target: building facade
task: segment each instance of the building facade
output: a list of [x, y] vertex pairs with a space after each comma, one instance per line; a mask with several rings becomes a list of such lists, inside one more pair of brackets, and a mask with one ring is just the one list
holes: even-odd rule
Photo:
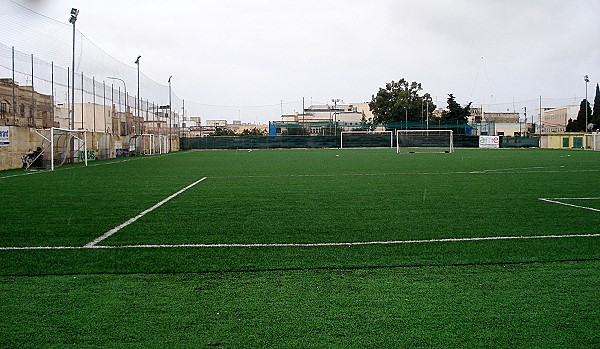
[[543, 109], [541, 113], [541, 132], [545, 134], [548, 133], [557, 133], [566, 132], [566, 127], [569, 119], [576, 120], [580, 107], [575, 105], [566, 106], [554, 108]]
[[32, 86], [20, 86], [11, 79], [0, 79], [0, 125], [20, 126], [24, 127], [45, 128], [56, 126], [54, 122], [53, 100], [52, 96], [41, 94], [35, 91]]

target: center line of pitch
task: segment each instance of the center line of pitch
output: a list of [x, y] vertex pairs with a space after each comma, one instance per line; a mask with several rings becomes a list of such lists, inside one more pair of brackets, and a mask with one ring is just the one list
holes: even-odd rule
[[95, 239], [84, 246], [86, 248], [94, 248], [97, 244], [113, 235], [122, 229], [133, 223], [142, 217], [149, 213], [158, 208], [167, 202], [201, 182], [208, 178], [204, 177], [189, 185], [175, 193], [166, 198], [153, 206], [145, 210], [136, 216], [108, 231], [101, 236]]

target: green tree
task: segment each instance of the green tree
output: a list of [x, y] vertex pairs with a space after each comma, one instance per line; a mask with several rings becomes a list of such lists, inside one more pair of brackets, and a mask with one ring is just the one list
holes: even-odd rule
[[576, 127], [576, 122], [575, 124], [571, 118], [570, 118], [566, 126], [566, 132], [575, 132], [577, 128]]
[[241, 136], [266, 136], [266, 130], [257, 129], [256, 127], [255, 127], [250, 130], [248, 129], [244, 129], [241, 134]]
[[467, 106], [463, 107], [458, 103], [457, 103], [453, 94], [449, 94], [447, 101], [448, 105], [446, 110], [443, 111], [441, 117], [441, 122], [449, 124], [454, 124], [458, 123], [460, 124], [464, 124], [468, 122], [468, 118], [471, 114], [470, 110], [472, 102], [469, 102]]
[[215, 130], [212, 134], [212, 136], [233, 136], [235, 135], [234, 131], [231, 130], [227, 128], [218, 127], [217, 126]]
[[363, 112], [362, 118], [361, 116], [360, 125], [362, 125], [354, 130], [359, 131], [366, 131], [373, 130], [376, 128], [375, 125], [374, 126], [371, 118], [367, 119]]
[[591, 122], [594, 124], [594, 130], [596, 130], [600, 129], [600, 88], [598, 84], [597, 84], [596, 88], [596, 92], [595, 94], [592, 120]]
[[576, 128], [576, 132], [584, 132], [586, 129], [586, 108], [587, 110], [587, 119], [588, 123], [589, 123], [591, 119], [592, 111], [589, 103], [585, 98], [580, 104], [580, 108], [578, 114], [575, 124]]
[[372, 95], [372, 99], [369, 105], [370, 109], [374, 115], [373, 122], [382, 124], [409, 121], [421, 121], [422, 110], [429, 110], [430, 114], [437, 107], [433, 104], [431, 96], [427, 93], [422, 96], [418, 93], [423, 90], [420, 83], [414, 82], [410, 83], [403, 78], [397, 82], [393, 81], [386, 84], [385, 88], [380, 88], [376, 95]]

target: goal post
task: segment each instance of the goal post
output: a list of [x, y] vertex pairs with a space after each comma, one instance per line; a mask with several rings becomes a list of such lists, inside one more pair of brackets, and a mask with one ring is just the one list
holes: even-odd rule
[[88, 164], [87, 138], [86, 130], [75, 130], [53, 127], [48, 129], [36, 129], [36, 133], [42, 138], [42, 146], [37, 149], [33, 152], [34, 158], [27, 166], [28, 170], [37, 159], [38, 163], [43, 161], [44, 167], [48, 168], [52, 170], [63, 165], [70, 156], [72, 143], [73, 147], [73, 160], [79, 158], [84, 161], [86, 167]]
[[342, 131], [340, 134], [340, 148], [348, 148], [381, 147], [386, 147], [393, 148], [394, 145], [393, 140], [393, 131]]
[[596, 151], [600, 151], [600, 132], [594, 132], [596, 133], [585, 134], [585, 149], [590, 150]]
[[453, 130], [405, 130], [397, 129], [395, 134], [396, 136], [396, 152], [400, 154], [403, 150], [409, 153], [454, 153], [453, 138]]
[[155, 155], [156, 151], [155, 139], [155, 135], [153, 134], [142, 134], [142, 148], [145, 156], [146, 155]]

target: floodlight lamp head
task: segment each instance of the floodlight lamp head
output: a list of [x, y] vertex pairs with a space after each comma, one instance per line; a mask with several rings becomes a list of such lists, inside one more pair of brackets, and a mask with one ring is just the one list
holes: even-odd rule
[[137, 64], [139, 64], [139, 61], [141, 57], [141, 55], [139, 55], [134, 63]]
[[71, 16], [68, 23], [75, 24], [79, 11], [78, 9], [74, 8], [72, 8], [71, 11]]
[[588, 75], [584, 75], [584, 80], [586, 83], [589, 82], [589, 78]]

